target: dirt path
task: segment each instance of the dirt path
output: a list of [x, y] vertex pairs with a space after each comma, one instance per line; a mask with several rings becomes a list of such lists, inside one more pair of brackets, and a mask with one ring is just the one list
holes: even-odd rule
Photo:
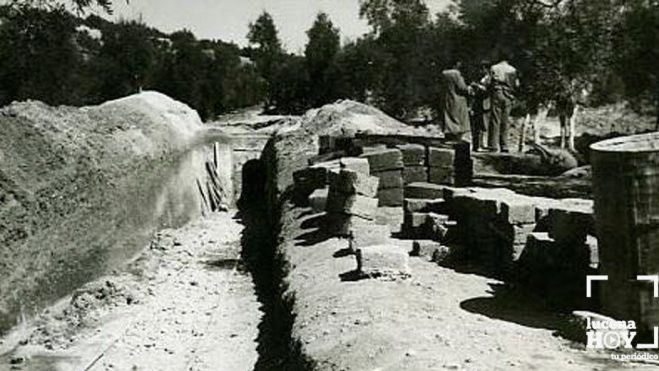
[[[253, 282], [240, 262], [242, 225], [229, 212], [212, 215], [177, 230], [163, 230], [147, 250], [129, 266], [128, 270], [92, 283], [69, 299], [51, 309], [30, 328], [13, 332], [0, 346], [0, 369], [31, 370], [220, 370], [235, 371], [253, 369], [258, 357], [256, 340], [261, 316]], [[3, 352], [2, 347], [9, 348], [16, 341], [21, 344], [10, 353]], [[93, 298], [86, 301], [80, 299], [89, 293]], [[86, 307], [84, 311], [75, 311], [81, 306]], [[99, 295], [108, 300], [98, 301]]]

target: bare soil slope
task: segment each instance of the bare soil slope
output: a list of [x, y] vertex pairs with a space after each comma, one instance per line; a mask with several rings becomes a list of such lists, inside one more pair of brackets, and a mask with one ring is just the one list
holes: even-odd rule
[[[125, 246], [133, 244], [130, 238], [138, 235], [135, 231], [151, 223], [159, 189], [164, 187], [165, 179], [202, 126], [198, 115], [194, 110], [159, 93], [146, 92], [97, 106], [80, 108], [48, 106], [38, 102], [15, 103], [0, 110], [0, 252], [0, 333], [8, 328], [21, 313], [29, 315], [43, 303], [58, 297], [94, 276], [102, 274], [107, 266], [109, 247], [118, 244]], [[120, 261], [136, 251], [131, 251], [125, 256], [117, 257]], [[139, 246], [145, 242], [139, 237]]]

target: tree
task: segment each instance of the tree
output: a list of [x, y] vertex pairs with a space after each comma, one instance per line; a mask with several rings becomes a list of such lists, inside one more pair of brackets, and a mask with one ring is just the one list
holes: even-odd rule
[[388, 113], [399, 118], [406, 118], [416, 115], [415, 109], [423, 99], [428, 78], [424, 74], [425, 69], [419, 66], [426, 66], [430, 63], [423, 54], [422, 47], [429, 25], [428, 9], [422, 0], [362, 0], [359, 14], [366, 19], [372, 27], [372, 34], [377, 40], [376, 46], [381, 50], [377, 64], [379, 80], [374, 84], [373, 90], [374, 94], [381, 98], [382, 108]]
[[102, 35], [102, 44], [99, 57], [100, 63], [98, 72], [102, 79], [101, 92], [104, 99], [113, 99], [138, 92], [146, 85], [155, 64], [155, 56], [156, 50], [152, 40], [150, 30], [142, 23], [135, 21], [121, 21], [111, 30], [107, 30]]
[[6, 13], [0, 29], [0, 103], [6, 104], [14, 100], [37, 99], [53, 104], [71, 104], [70, 98], [74, 95], [78, 85], [74, 83], [74, 77], [80, 65], [81, 60], [75, 41], [75, 20], [61, 8], [48, 11], [28, 6], [19, 6], [5, 9]]
[[274, 84], [274, 80], [282, 60], [283, 52], [276, 27], [270, 14], [264, 11], [255, 22], [249, 24], [249, 31], [247, 37], [250, 44], [254, 49], [253, 58], [259, 71], [267, 83], [268, 99], [271, 100], [275, 88]]
[[55, 0], [10, 0], [10, 6], [25, 6], [49, 9], [63, 8], [65, 4], [72, 4], [78, 12], [82, 13], [90, 7], [97, 6], [110, 14], [112, 11], [112, 0], [71, 0], [66, 2]]
[[[655, 107], [656, 123], [656, 130], [659, 130], [659, 62], [659, 31], [659, 1], [653, 0], [633, 0], [627, 2], [622, 13], [622, 21], [617, 33], [615, 48], [618, 52], [616, 56], [616, 71], [625, 83], [625, 94], [635, 102], [653, 101]], [[636, 104], [637, 108], [641, 104]]]
[[333, 24], [326, 13], [319, 13], [312, 27], [306, 32], [309, 40], [305, 49], [305, 63], [308, 73], [310, 82], [309, 86], [311, 106], [319, 106], [328, 103], [337, 98], [337, 88], [335, 75], [336, 71], [335, 66], [335, 57], [340, 49], [340, 38], [339, 31]]

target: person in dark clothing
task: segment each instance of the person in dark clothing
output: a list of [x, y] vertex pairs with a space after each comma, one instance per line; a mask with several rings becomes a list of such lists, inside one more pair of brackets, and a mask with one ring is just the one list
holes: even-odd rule
[[517, 75], [517, 70], [504, 59], [500, 62], [492, 66], [490, 70], [491, 80], [491, 102], [492, 108], [489, 135], [489, 144], [492, 151], [508, 152], [508, 130], [511, 110], [515, 99], [514, 90], [518, 88], [519, 82]]
[[489, 88], [491, 84], [491, 78], [489, 73], [489, 69], [491, 65], [488, 61], [482, 61], [481, 64], [482, 77], [479, 81], [472, 84], [474, 93], [471, 100], [471, 121], [473, 141], [473, 150], [478, 152], [481, 148], [485, 149], [489, 146], [486, 140], [490, 118], [491, 105]]
[[442, 71], [440, 91], [440, 119], [444, 133], [449, 138], [460, 141], [471, 142], [471, 130], [469, 118], [469, 110], [467, 98], [471, 92], [471, 88], [467, 86], [460, 71], [461, 63], [457, 61], [452, 68]]

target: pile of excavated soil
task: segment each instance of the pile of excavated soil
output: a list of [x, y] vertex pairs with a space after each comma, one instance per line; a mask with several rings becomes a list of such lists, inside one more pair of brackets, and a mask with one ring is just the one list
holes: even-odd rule
[[426, 135], [442, 136], [437, 126], [431, 126], [424, 128], [414, 127], [403, 123], [387, 115], [381, 111], [371, 106], [350, 100], [343, 100], [307, 112], [301, 119], [301, 128], [316, 135], [327, 135], [327, 134], [352, 136], [356, 133], [389, 134]]
[[158, 190], [166, 181], [165, 176], [202, 128], [201, 120], [194, 110], [159, 93], [145, 92], [96, 106], [79, 108], [67, 107], [52, 107], [33, 101], [14, 103], [0, 110], [0, 242], [0, 333], [10, 327], [21, 312], [29, 315], [43, 303], [61, 296], [96, 275], [102, 275], [112, 254], [106, 249], [114, 243], [124, 246], [132, 244], [130, 229], [143, 229], [147, 223], [151, 205], [156, 203]]

